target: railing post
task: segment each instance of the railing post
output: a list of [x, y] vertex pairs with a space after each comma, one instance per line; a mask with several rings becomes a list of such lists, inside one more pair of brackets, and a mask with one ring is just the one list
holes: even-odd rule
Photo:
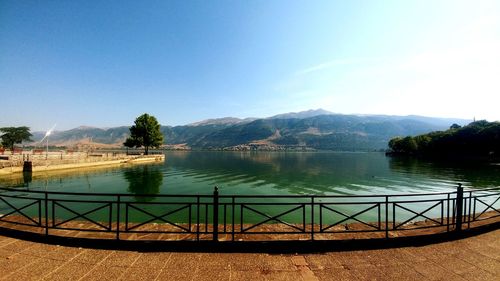
[[447, 232], [451, 231], [450, 230], [450, 193], [448, 193], [447, 196]]
[[455, 231], [460, 231], [462, 230], [463, 216], [463, 188], [461, 183], [459, 183], [457, 188], [456, 205], [457, 214], [456, 215], [456, 222]]
[[387, 195], [385, 197], [385, 237], [386, 239], [389, 238], [389, 224], [388, 220], [389, 214], [388, 215], [389, 203], [389, 199]]
[[[467, 222], [468, 220], [468, 226], [466, 226], [470, 229], [471, 218], [472, 198], [472, 191], [469, 191], [469, 202], [468, 213], [468, 217]], [[474, 214], [473, 212], [472, 214]]]
[[314, 229], [315, 225], [314, 214], [314, 206], [315, 202], [314, 200], [314, 196], [311, 196], [311, 240], [314, 240]]
[[45, 201], [44, 203], [45, 207], [44, 205], [45, 213], [45, 235], [48, 235], [49, 224], [48, 223], [48, 194], [45, 190]]
[[218, 187], [216, 186], [214, 187], [213, 198], [213, 241], [216, 242], [218, 241], [218, 216], [219, 202], [219, 198]]
[[117, 195], [117, 212], [116, 229], [116, 240], [120, 240], [120, 214], [121, 196], [119, 195]]

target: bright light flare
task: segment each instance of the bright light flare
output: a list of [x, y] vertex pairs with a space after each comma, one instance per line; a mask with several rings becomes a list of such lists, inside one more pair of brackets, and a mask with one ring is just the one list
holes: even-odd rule
[[41, 141], [40, 139], [40, 143], [44, 141], [47, 137], [51, 135], [52, 131], [53, 131], [57, 124], [54, 124], [51, 129], [48, 130], [45, 135], [42, 139]]

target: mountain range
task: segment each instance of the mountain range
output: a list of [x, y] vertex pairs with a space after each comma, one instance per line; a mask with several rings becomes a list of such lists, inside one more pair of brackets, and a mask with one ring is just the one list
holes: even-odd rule
[[[236, 150], [322, 150], [357, 151], [378, 150], [387, 148], [387, 143], [392, 137], [414, 135], [447, 129], [454, 123], [461, 125], [468, 124], [471, 120], [448, 118], [439, 118], [419, 116], [361, 115], [351, 115], [337, 114], [321, 109], [292, 113], [287, 113], [265, 118], [249, 118], [243, 119], [230, 117], [211, 119], [180, 126], [161, 126], [161, 130], [164, 135], [165, 148], [176, 149], [213, 149]], [[71, 147], [80, 146], [105, 147], [120, 147], [129, 134], [129, 126], [123, 126], [103, 129], [99, 128], [83, 126], [71, 130], [51, 132], [50, 145]], [[43, 138], [46, 132], [34, 132], [32, 139], [36, 141]]]

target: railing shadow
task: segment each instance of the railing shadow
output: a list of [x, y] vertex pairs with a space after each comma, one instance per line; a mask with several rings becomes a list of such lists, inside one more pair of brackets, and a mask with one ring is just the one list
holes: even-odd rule
[[52, 236], [0, 227], [0, 235], [22, 240], [53, 245], [94, 249], [117, 250], [124, 250], [142, 252], [196, 252], [209, 253], [213, 252], [228, 253], [317, 253], [366, 250], [399, 248], [404, 247], [417, 247], [469, 238], [500, 229], [500, 221], [464, 230], [460, 232], [449, 232], [416, 236], [399, 237], [387, 239], [383, 238], [355, 239], [348, 240], [294, 241], [222, 241], [216, 242], [208, 240], [204, 241], [152, 241], [92, 239], [74, 237]]

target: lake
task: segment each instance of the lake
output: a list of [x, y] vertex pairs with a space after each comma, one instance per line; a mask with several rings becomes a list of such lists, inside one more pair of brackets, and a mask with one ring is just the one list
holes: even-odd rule
[[90, 170], [55, 172], [37, 174], [30, 178], [20, 174], [0, 178], [0, 186], [23, 186], [35, 190], [44, 190], [74, 192], [132, 193], [155, 194], [210, 194], [215, 186], [219, 187], [221, 194], [242, 194], [249, 195], [272, 194], [309, 194], [322, 195], [387, 194], [450, 191], [455, 190], [458, 183], [462, 183], [466, 188], [486, 188], [500, 185], [500, 165], [495, 164], [468, 162], [431, 162], [412, 159], [390, 158], [381, 153], [300, 152], [201, 152], [167, 151], [165, 163]]
[[[264, 152], [166, 151], [166, 162], [159, 164], [133, 165], [121, 167], [89, 170], [65, 171], [37, 174], [30, 176], [20, 174], [0, 178], [0, 186], [14, 186], [20, 189], [73, 192], [106, 193], [148, 194], [152, 197], [135, 197], [137, 201], [155, 201], [155, 194], [212, 194], [214, 186], [218, 186], [221, 195], [373, 195], [442, 192], [455, 191], [459, 182], [466, 188], [476, 189], [500, 186], [500, 165], [496, 164], [469, 162], [431, 162], [419, 160], [386, 157], [383, 153], [298, 152]], [[72, 208], [81, 211], [88, 210], [89, 206], [73, 203]], [[139, 221], [149, 217], [139, 212], [130, 218]], [[363, 214], [364, 219], [376, 220], [376, 213], [374, 209], [371, 214]], [[97, 220], [106, 219], [106, 213], [95, 214]], [[291, 222], [300, 220], [300, 214], [295, 214], [290, 217]], [[348, 212], [356, 212], [351, 205], [342, 209]], [[439, 211], [437, 207], [428, 215], [439, 216]], [[6, 212], [8, 206], [0, 205], [0, 212]], [[60, 216], [69, 217], [73, 214], [62, 211]], [[267, 199], [269, 203], [278, 202], [278, 199]], [[266, 211], [272, 212], [272, 206], [267, 206]], [[421, 210], [429, 206], [422, 203]], [[34, 206], [29, 213], [37, 212]], [[155, 206], [146, 206], [153, 211]], [[177, 219], [182, 220], [180, 213]]]

